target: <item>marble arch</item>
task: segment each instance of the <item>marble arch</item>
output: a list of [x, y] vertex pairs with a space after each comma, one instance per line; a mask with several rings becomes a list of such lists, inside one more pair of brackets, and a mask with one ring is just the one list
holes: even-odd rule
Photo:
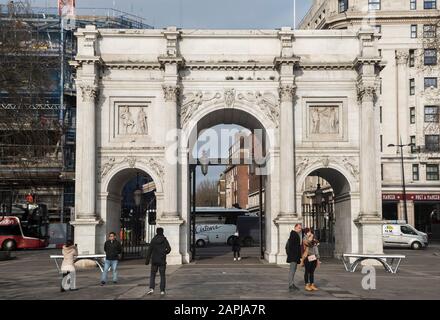
[[348, 238], [342, 239], [351, 245], [340, 249], [369, 253], [382, 253], [381, 225], [379, 136], [378, 132], [379, 114], [376, 102], [379, 74], [383, 65], [377, 46], [378, 35], [373, 29], [351, 30], [293, 30], [287, 27], [275, 30], [191, 30], [172, 28], [147, 30], [107, 30], [90, 25], [77, 30], [78, 53], [71, 65], [76, 68], [77, 104], [77, 122], [75, 236], [80, 252], [102, 252], [100, 229], [107, 227], [102, 212], [112, 207], [106, 189], [111, 176], [120, 170], [137, 169], [150, 173], [157, 182], [161, 206], [158, 224], [164, 228], [173, 249], [168, 260], [170, 265], [190, 262], [188, 239], [188, 174], [185, 160], [188, 155], [187, 140], [179, 146], [178, 136], [169, 140], [167, 133], [174, 130], [187, 137], [200, 120], [220, 110], [234, 110], [250, 114], [272, 133], [270, 140], [270, 153], [274, 168], [269, 178], [271, 187], [267, 192], [269, 211], [265, 258], [272, 263], [286, 263], [285, 243], [294, 224], [303, 221], [297, 200], [303, 178], [319, 167], [338, 171], [349, 180], [351, 204], [345, 211], [350, 211], [344, 231]]

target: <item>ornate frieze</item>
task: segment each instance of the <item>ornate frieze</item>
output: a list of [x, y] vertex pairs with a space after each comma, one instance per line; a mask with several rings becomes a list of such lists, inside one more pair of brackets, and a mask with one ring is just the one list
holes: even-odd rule
[[218, 92], [214, 93], [198, 91], [194, 93], [189, 93], [183, 96], [183, 100], [180, 112], [181, 122], [182, 126], [187, 123], [194, 113], [198, 110], [201, 105], [212, 101], [221, 99], [221, 93]]
[[115, 166], [125, 163], [127, 163], [130, 168], [135, 168], [137, 164], [144, 164], [154, 172], [156, 176], [158, 176], [161, 180], [163, 184], [165, 172], [163, 163], [157, 158], [153, 157], [144, 157], [128, 156], [122, 158], [110, 157], [102, 158], [102, 163], [98, 170], [98, 182], [101, 182]]
[[276, 96], [272, 93], [267, 92], [263, 93], [259, 91], [252, 92], [252, 91], [237, 93], [235, 89], [226, 89], [223, 94], [219, 92], [204, 92], [200, 91], [187, 93], [183, 95], [183, 100], [180, 112], [180, 119], [182, 128], [186, 124], [201, 107], [214, 103], [224, 103], [227, 108], [232, 108], [238, 102], [247, 104], [257, 106], [260, 111], [267, 117], [278, 127], [280, 114], [279, 104]]
[[251, 92], [243, 93], [238, 94], [238, 100], [247, 102], [253, 104], [257, 105], [262, 112], [278, 127], [279, 123], [280, 111], [279, 104], [275, 95], [267, 92], [262, 94], [259, 90], [255, 92]]
[[357, 157], [349, 156], [342, 157], [338, 156], [336, 157], [322, 156], [311, 157], [297, 157], [296, 174], [297, 178], [302, 174], [309, 168], [314, 167], [317, 165], [324, 168], [328, 168], [331, 164], [335, 164], [340, 167], [345, 168], [346, 170], [351, 176], [355, 181], [359, 181], [360, 172], [359, 171], [359, 160]]

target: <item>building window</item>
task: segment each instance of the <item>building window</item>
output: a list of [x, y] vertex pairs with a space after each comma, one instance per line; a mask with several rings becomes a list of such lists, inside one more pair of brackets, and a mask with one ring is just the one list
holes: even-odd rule
[[436, 88], [438, 87], [437, 78], [435, 77], [428, 77], [424, 78], [424, 88], [427, 89], [433, 87], [431, 88]]
[[417, 0], [410, 0], [410, 10], [416, 10], [417, 8]]
[[433, 152], [438, 152], [440, 148], [440, 135], [425, 135], [425, 147], [426, 151]]
[[435, 49], [425, 49], [424, 52], [424, 64], [427, 65], [436, 65], [437, 63], [437, 50]]
[[439, 165], [435, 164], [427, 164], [426, 167], [426, 179], [429, 181], [438, 181], [439, 179]]
[[384, 166], [385, 165], [381, 164], [381, 179], [383, 182], [384, 178]]
[[412, 168], [413, 181], [419, 181], [419, 166], [418, 164], [414, 164], [413, 163]]
[[339, 0], [339, 13], [342, 13], [347, 11], [348, 9], [348, 0]]
[[416, 50], [413, 49], [409, 50], [409, 65], [410, 67], [414, 67], [415, 65], [415, 51]]
[[424, 9], [435, 9], [437, 8], [436, 1], [437, 0], [424, 0]]
[[383, 152], [383, 137], [384, 136], [380, 135], [380, 151]]
[[411, 31], [411, 38], [417, 38], [417, 25], [411, 25], [410, 29]]
[[415, 107], [411, 107], [410, 110], [410, 124], [415, 124], [416, 122], [416, 111]]
[[435, 38], [436, 36], [436, 25], [424, 25], [423, 28], [423, 37], [426, 38]]
[[409, 81], [410, 91], [410, 95], [415, 95], [415, 79], [410, 79]]
[[437, 106], [425, 106], [424, 115], [424, 122], [427, 123], [435, 123], [439, 122], [439, 107]]
[[412, 144], [411, 149], [411, 153], [415, 153], [416, 151], [416, 136], [410, 136], [410, 143]]
[[381, 8], [381, 1], [379, 0], [369, 0], [368, 3], [368, 10], [380, 10]]

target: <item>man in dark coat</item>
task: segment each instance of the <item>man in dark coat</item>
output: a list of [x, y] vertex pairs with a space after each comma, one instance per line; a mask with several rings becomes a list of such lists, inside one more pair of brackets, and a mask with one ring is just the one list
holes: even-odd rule
[[114, 232], [110, 232], [108, 240], [104, 243], [104, 250], [106, 254], [106, 257], [104, 266], [104, 270], [101, 277], [101, 285], [105, 284], [107, 280], [107, 274], [110, 267], [111, 266], [113, 273], [113, 283], [117, 283], [118, 278], [118, 274], [117, 270], [119, 258], [122, 251], [122, 247], [120, 243], [116, 238], [116, 234]]
[[301, 234], [302, 228], [301, 224], [296, 224], [293, 231], [292, 230], [286, 245], [287, 263], [291, 264], [290, 265], [289, 276], [289, 290], [292, 291], [299, 290], [299, 288], [295, 286], [294, 282], [294, 278], [297, 268], [298, 264], [300, 264], [301, 260], [301, 244], [302, 240]]
[[163, 236], [164, 232], [163, 228], [157, 228], [156, 232], [156, 236], [151, 240], [147, 253], [145, 265], [149, 265], [151, 260], [150, 286], [150, 290], [146, 294], [153, 294], [155, 287], [155, 280], [157, 272], [159, 269], [160, 277], [160, 285], [161, 295], [165, 294], [166, 279], [165, 275], [166, 269], [166, 256], [171, 252], [171, 248], [168, 241], [164, 235]]

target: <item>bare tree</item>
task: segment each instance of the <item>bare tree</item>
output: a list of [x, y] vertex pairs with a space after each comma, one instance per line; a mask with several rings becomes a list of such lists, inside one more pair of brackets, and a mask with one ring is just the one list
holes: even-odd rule
[[218, 182], [213, 180], [204, 180], [199, 184], [197, 188], [196, 205], [201, 207], [205, 206], [206, 207], [218, 206], [218, 193], [217, 186]]

